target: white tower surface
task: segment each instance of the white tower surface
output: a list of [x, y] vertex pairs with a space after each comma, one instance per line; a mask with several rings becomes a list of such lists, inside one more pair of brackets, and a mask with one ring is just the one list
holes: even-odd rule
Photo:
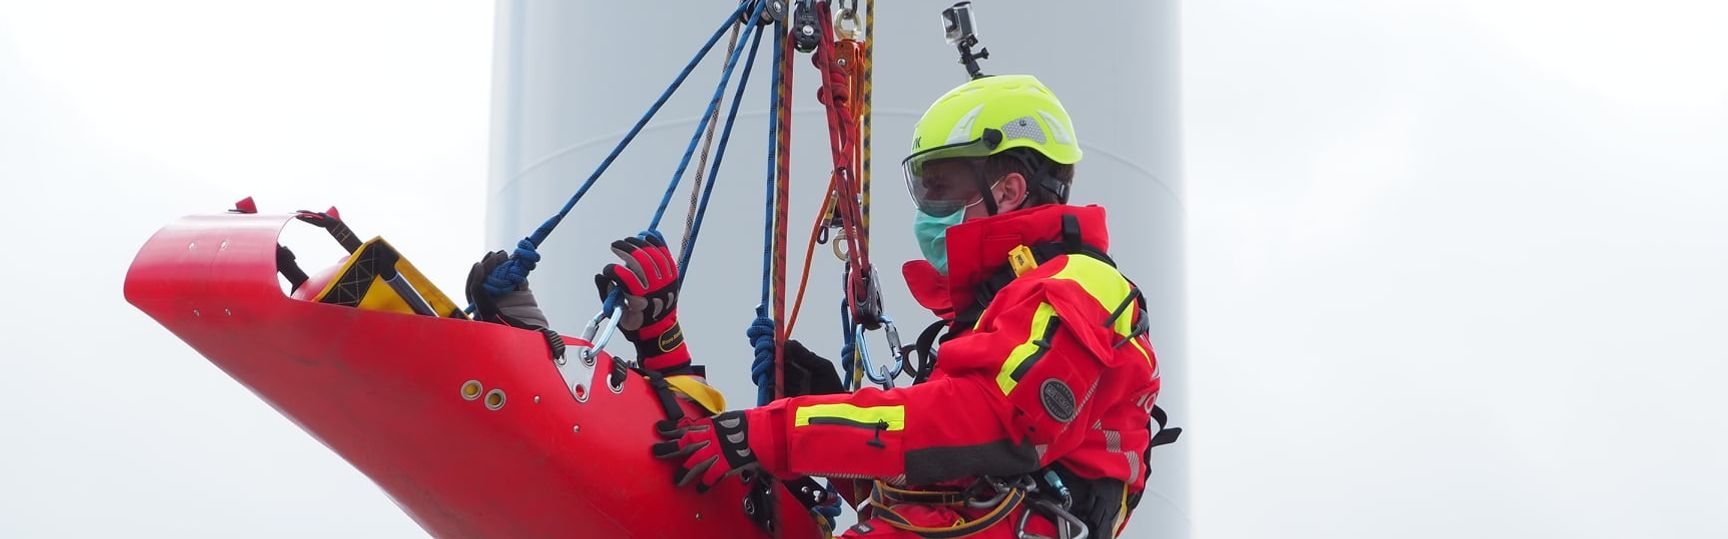
[[[1176, 426], [1193, 427], [1187, 422], [1183, 220], [1180, 149], [1177, 6], [1174, 0], [1067, 3], [1024, 0], [976, 1], [977, 34], [992, 56], [982, 62], [984, 72], [1035, 74], [1058, 94], [1073, 118], [1085, 155], [1078, 167], [1071, 203], [1106, 205], [1113, 237], [1110, 254], [1145, 293], [1165, 388], [1160, 399]], [[734, 6], [731, 2], [570, 2], [558, 0], [500, 0], [497, 19], [487, 237], [493, 248], [508, 249], [558, 209], [665, 87]], [[754, 405], [755, 391], [748, 377], [751, 351], [743, 333], [759, 301], [771, 55], [765, 42], [744, 100], [680, 300], [681, 318], [693, 354], [735, 409]], [[898, 163], [906, 154], [913, 125], [932, 100], [967, 79], [954, 48], [944, 42], [939, 13], [948, 3], [883, 1], [875, 7], [872, 258], [881, 273], [886, 308], [908, 341], [934, 318], [914, 303], [899, 276], [899, 262], [920, 257], [911, 232], [913, 211]], [[530, 280], [555, 329], [573, 334], [598, 308], [591, 276], [613, 258], [606, 245], [645, 228], [713, 90], [724, 61], [725, 38], [542, 247], [544, 259]], [[794, 286], [809, 228], [827, 183], [829, 164], [824, 116], [816, 95], [819, 76], [803, 54], [795, 56], [789, 286]], [[1190, 534], [1187, 442], [1157, 448], [1146, 495], [1125, 537], [1187, 538]], [[840, 264], [827, 246], [818, 246], [802, 315], [793, 336], [829, 358], [839, 356]], [[682, 237], [693, 163], [660, 228], [674, 245]], [[877, 333], [871, 351], [884, 357], [886, 346]], [[613, 351], [634, 353], [620, 338]]]

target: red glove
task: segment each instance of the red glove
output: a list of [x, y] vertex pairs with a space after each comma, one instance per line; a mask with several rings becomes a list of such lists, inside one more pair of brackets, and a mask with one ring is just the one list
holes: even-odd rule
[[620, 290], [623, 312], [618, 327], [637, 348], [638, 359], [644, 367], [665, 374], [680, 374], [690, 370], [690, 358], [676, 314], [679, 278], [675, 259], [663, 241], [653, 233], [644, 238], [632, 237], [611, 243], [612, 250], [625, 264], [607, 264], [595, 278], [600, 295], [604, 299], [615, 289]]
[[652, 452], [656, 458], [679, 461], [681, 467], [674, 476], [674, 484], [681, 487], [696, 481], [698, 492], [704, 492], [725, 478], [748, 472], [756, 472], [762, 469], [748, 442], [748, 426], [743, 412], [732, 411], [709, 418], [684, 418], [672, 430], [658, 430], [659, 435], [669, 440], [653, 445]]

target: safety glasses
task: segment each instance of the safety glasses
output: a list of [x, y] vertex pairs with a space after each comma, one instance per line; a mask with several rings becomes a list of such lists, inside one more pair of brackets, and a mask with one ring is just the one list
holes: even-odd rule
[[983, 140], [935, 147], [909, 156], [902, 163], [909, 192], [920, 211], [934, 217], [945, 217], [981, 202], [985, 194], [981, 190], [985, 173], [984, 160], [995, 146]]

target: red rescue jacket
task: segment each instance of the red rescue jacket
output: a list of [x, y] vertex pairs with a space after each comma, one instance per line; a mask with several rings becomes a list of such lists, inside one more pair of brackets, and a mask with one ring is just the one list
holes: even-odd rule
[[[1146, 474], [1143, 463], [1151, 440], [1150, 415], [1161, 385], [1150, 341], [1132, 331], [1143, 314], [1131, 284], [1108, 262], [1083, 254], [1057, 255], [1020, 274], [995, 294], [972, 327], [951, 328], [952, 335], [941, 345], [935, 372], [925, 383], [884, 391], [868, 387], [855, 393], [787, 398], [747, 411], [750, 446], [767, 472], [782, 479], [804, 476], [883, 479], [896, 484], [920, 486], [988, 475], [1002, 477], [1031, 473], [1057, 463], [1085, 479], [1119, 479], [1133, 492], [1143, 491]], [[918, 302], [948, 320], [974, 303], [978, 283], [1008, 267], [1011, 250], [1061, 240], [1064, 220], [1078, 223], [1083, 243], [1097, 250], [1109, 249], [1103, 207], [1048, 205], [961, 223], [947, 231], [950, 276], [942, 277], [924, 260], [907, 263], [903, 271]]]

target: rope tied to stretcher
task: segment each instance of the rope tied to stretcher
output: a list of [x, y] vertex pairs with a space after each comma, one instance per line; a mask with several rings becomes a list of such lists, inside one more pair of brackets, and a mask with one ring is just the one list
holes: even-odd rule
[[[739, 3], [711, 35], [649, 107], [559, 209], [519, 243], [511, 259], [500, 265], [488, 276], [488, 281], [507, 282], [518, 282], [534, 269], [534, 264], [525, 260], [520, 254], [537, 250], [585, 196], [636, 137], [659, 112], [724, 35], [733, 28], [741, 17], [748, 17], [745, 34], [750, 35], [755, 28], [767, 2], [754, 1]], [[676, 189], [700, 136], [719, 107], [719, 97], [723, 94], [742, 48], [730, 51], [721, 79], [692, 140], [668, 186], [668, 194]], [[663, 215], [670, 197], [663, 197], [647, 230], [655, 230]], [[487, 293], [500, 294], [497, 288], [488, 285]], [[717, 155], [713, 168], [717, 168], [720, 160]], [[693, 228], [700, 227], [699, 217]], [[724, 152], [724, 139], [719, 150]]]
[[[497, 267], [488, 276], [485, 291], [496, 296], [514, 289], [514, 285], [524, 282], [539, 260], [536, 250], [561, 222], [629, 143], [658, 111], [726, 32], [732, 30], [734, 39], [729, 45], [722, 73], [689, 142], [672, 175], [647, 227], [638, 237], [662, 236], [658, 228], [698, 146], [704, 146], [703, 159], [707, 161], [707, 147], [702, 144], [705, 132], [710, 135], [724, 97], [744, 48], [734, 46], [738, 37], [751, 40], [751, 53], [745, 63], [711, 163], [699, 163], [697, 174], [701, 194], [689, 218], [678, 265], [681, 269], [680, 282], [688, 275], [688, 270], [736, 118], [759, 48], [763, 29], [762, 18], [770, 2], [759, 0], [740, 1], [721, 27], [715, 30], [697, 53], [649, 109], [626, 134], [562, 208], [519, 244], [512, 257]], [[615, 313], [622, 292], [614, 288], [604, 299], [602, 309], [595, 319], [601, 329], [614, 327], [618, 321], [609, 313]], [[705, 183], [701, 178], [703, 164], [708, 165]], [[586, 355], [598, 350], [585, 350]]]

